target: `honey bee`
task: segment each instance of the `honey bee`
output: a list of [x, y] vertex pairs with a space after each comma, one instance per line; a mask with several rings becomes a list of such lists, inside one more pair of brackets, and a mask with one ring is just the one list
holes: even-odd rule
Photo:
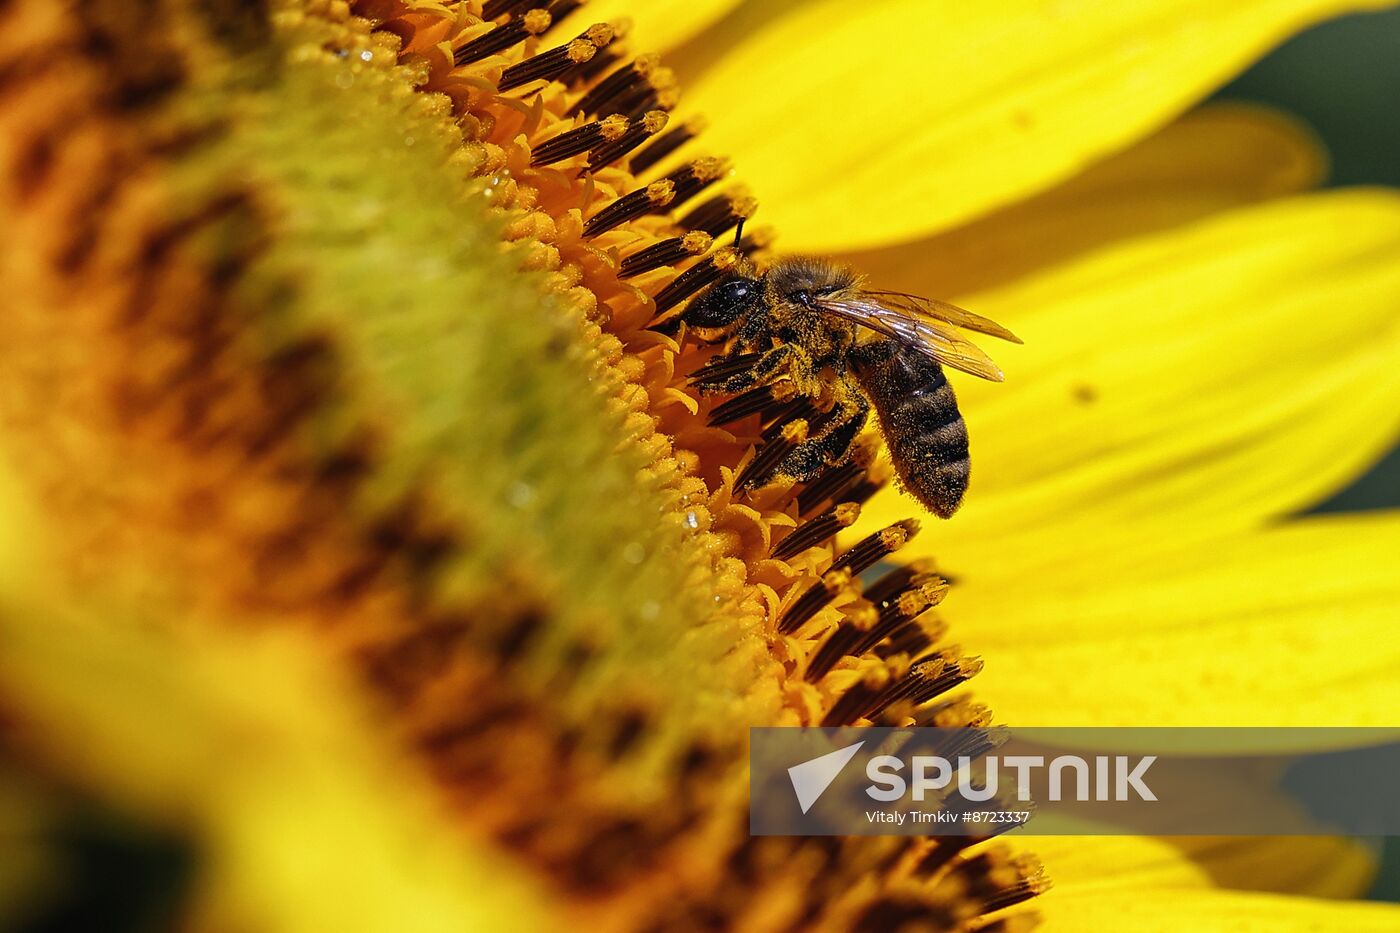
[[768, 475], [807, 481], [848, 458], [873, 406], [892, 463], [904, 489], [932, 512], [946, 519], [960, 506], [968, 484], [970, 467], [967, 429], [940, 364], [993, 381], [1002, 381], [1003, 373], [991, 359], [956, 330], [961, 328], [1019, 343], [1018, 337], [997, 323], [947, 303], [896, 292], [871, 290], [855, 272], [822, 258], [780, 258], [761, 276], [750, 267], [728, 275], [695, 298], [679, 318], [703, 340], [728, 342], [728, 347], [692, 378], [702, 393], [737, 393], [779, 386], [789, 395], [831, 406], [811, 432], [793, 445]]

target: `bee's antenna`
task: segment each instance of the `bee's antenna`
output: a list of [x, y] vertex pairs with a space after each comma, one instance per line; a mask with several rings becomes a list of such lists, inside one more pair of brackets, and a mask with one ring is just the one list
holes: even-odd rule
[[734, 241], [734, 248], [738, 248], [741, 240], [745, 222], [745, 218], [740, 217], [738, 220]]

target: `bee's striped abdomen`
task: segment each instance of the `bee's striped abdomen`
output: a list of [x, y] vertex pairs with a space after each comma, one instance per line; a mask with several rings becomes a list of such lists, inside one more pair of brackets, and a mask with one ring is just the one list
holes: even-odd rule
[[892, 462], [906, 490], [934, 513], [946, 519], [956, 511], [967, 488], [970, 470], [968, 436], [953, 390], [938, 363], [921, 353], [889, 339], [859, 347], [851, 353], [852, 368], [875, 408]]

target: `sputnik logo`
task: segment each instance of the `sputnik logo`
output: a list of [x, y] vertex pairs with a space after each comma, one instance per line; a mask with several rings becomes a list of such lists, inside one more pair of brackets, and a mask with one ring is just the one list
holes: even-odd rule
[[794, 766], [787, 769], [802, 813], [806, 814], [864, 744], [864, 740]]

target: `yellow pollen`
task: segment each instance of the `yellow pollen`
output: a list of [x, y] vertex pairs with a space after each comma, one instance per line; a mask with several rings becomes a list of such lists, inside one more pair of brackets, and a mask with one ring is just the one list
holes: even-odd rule
[[948, 592], [950, 588], [949, 584], [945, 581], [939, 580], [938, 582], [925, 584], [921, 586], [919, 592], [926, 601], [928, 605], [936, 605], [941, 602]]
[[821, 584], [827, 592], [834, 595], [845, 589], [852, 583], [853, 577], [849, 569], [832, 570], [823, 576]]
[[860, 514], [861, 508], [858, 503], [848, 502], [837, 506], [835, 513], [836, 520], [840, 527], [848, 527], [853, 524], [858, 520]]
[[653, 110], [648, 112], [644, 115], [643, 126], [647, 134], [654, 134], [660, 132], [667, 124], [669, 120], [669, 114], [664, 110]]
[[599, 23], [588, 28], [583, 34], [586, 39], [596, 47], [600, 48], [606, 46], [612, 42], [616, 34], [614, 27], [607, 23]]
[[689, 253], [693, 255], [699, 255], [709, 250], [713, 243], [713, 238], [703, 231], [693, 231], [682, 237], [682, 247]]
[[783, 429], [780, 436], [786, 441], [793, 443], [800, 443], [806, 439], [808, 435], [809, 425], [805, 419], [798, 419], [787, 424]]
[[885, 550], [893, 551], [903, 546], [911, 535], [904, 527], [895, 526], [884, 530], [880, 532], [881, 543]]
[[592, 59], [599, 49], [596, 45], [586, 39], [577, 39], [569, 43], [567, 53], [569, 59], [576, 63], [583, 63]]
[[726, 272], [746, 262], [745, 258], [742, 253], [732, 247], [723, 247], [712, 253], [712, 259], [717, 269], [722, 272]]
[[899, 599], [898, 605], [901, 615], [908, 617], [915, 616], [929, 605], [929, 601], [921, 591], [913, 591], [903, 594]]
[[698, 180], [707, 181], [720, 177], [729, 169], [729, 163], [726, 159], [715, 157], [704, 157], [691, 162], [691, 168]]
[[548, 29], [552, 23], [552, 15], [542, 9], [536, 9], [524, 14], [523, 21], [525, 31], [532, 35], [539, 35]]
[[647, 198], [653, 205], [660, 207], [668, 205], [675, 196], [675, 183], [665, 179], [647, 185]]
[[981, 656], [969, 656], [960, 659], [956, 662], [960, 675], [964, 678], [969, 678], [980, 672], [984, 668], [985, 662]]
[[611, 142], [621, 137], [626, 131], [630, 124], [628, 117], [622, 114], [614, 114], [599, 120], [599, 133], [604, 141]]
[[755, 215], [758, 208], [758, 202], [756, 198], [752, 196], [744, 196], [731, 199], [731, 209], [735, 216], [740, 218], [747, 219]]

